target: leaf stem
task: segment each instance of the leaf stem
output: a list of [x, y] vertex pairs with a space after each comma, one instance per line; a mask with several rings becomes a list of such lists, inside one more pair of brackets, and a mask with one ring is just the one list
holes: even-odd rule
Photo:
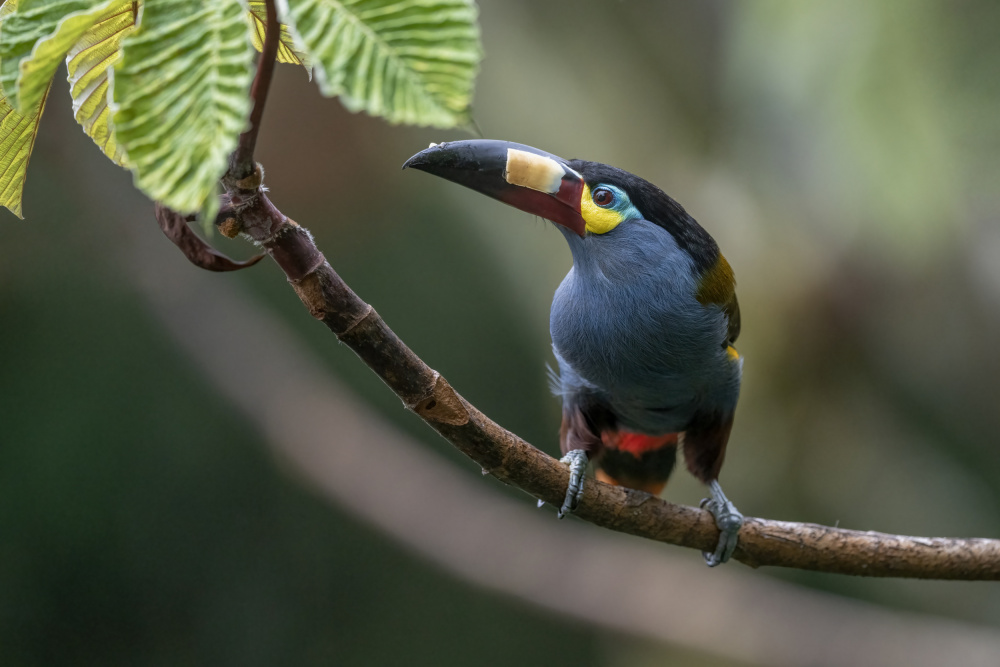
[[[193, 232], [187, 223], [194, 220], [193, 216], [186, 217], [157, 202], [155, 206], [155, 216], [163, 233], [178, 247], [188, 260], [198, 267], [211, 271], [219, 272], [240, 270], [256, 264], [265, 255], [259, 254], [245, 261], [236, 261], [217, 251]], [[231, 208], [223, 208], [216, 224], [223, 225]]]
[[266, 12], [265, 36], [256, 74], [251, 87], [250, 96], [253, 102], [253, 108], [249, 117], [250, 128], [240, 135], [237, 147], [230, 157], [228, 176], [237, 179], [247, 178], [253, 171], [255, 146], [271, 81], [280, 39], [280, 25], [278, 19], [275, 0], [265, 0]]

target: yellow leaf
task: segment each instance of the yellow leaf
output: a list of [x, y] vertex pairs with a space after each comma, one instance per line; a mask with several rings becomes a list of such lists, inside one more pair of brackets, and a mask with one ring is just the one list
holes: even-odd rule
[[22, 217], [22, 197], [27, 168], [37, 131], [40, 118], [48, 95], [47, 90], [38, 105], [24, 115], [19, 114], [5, 99], [0, 98], [0, 155], [0, 205], [4, 206], [20, 218]]
[[111, 113], [108, 105], [109, 69], [120, 59], [120, 46], [122, 38], [134, 28], [138, 3], [128, 0], [121, 0], [112, 5], [79, 40], [67, 54], [66, 62], [75, 118], [85, 131], [111, 160], [122, 166], [127, 166], [124, 149], [117, 141], [111, 120]]
[[[263, 43], [266, 32], [266, 3], [262, 0], [250, 0], [248, 4], [253, 28], [251, 35], [254, 47], [259, 51], [263, 51]], [[287, 26], [283, 24], [280, 27], [280, 39], [276, 58], [278, 62], [309, 66], [304, 62], [305, 57], [301, 50], [297, 49]]]

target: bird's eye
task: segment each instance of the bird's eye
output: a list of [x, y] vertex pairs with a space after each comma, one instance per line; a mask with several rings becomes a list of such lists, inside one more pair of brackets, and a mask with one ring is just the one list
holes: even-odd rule
[[610, 189], [603, 187], [599, 187], [594, 192], [592, 197], [595, 204], [601, 207], [608, 207], [615, 203], [615, 195]]

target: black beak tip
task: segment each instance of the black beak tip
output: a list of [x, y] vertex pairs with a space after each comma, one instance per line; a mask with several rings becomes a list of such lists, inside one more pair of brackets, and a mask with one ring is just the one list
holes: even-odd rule
[[431, 156], [441, 144], [432, 144], [428, 148], [423, 150], [412, 156], [402, 164], [402, 169], [413, 168], [422, 170], [431, 163]]

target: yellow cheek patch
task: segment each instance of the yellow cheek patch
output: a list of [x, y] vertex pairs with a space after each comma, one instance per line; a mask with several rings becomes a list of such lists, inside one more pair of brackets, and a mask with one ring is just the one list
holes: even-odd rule
[[509, 184], [524, 187], [545, 193], [553, 194], [559, 191], [562, 179], [565, 173], [563, 166], [551, 158], [512, 148], [508, 148], [504, 178]]
[[737, 361], [740, 357], [739, 353], [734, 347], [729, 345], [726, 350], [727, 355], [730, 361]]
[[618, 226], [622, 221], [622, 215], [615, 210], [598, 207], [593, 201], [589, 186], [585, 184], [581, 198], [581, 214], [586, 223], [586, 229], [590, 232], [596, 234], [604, 234]]

